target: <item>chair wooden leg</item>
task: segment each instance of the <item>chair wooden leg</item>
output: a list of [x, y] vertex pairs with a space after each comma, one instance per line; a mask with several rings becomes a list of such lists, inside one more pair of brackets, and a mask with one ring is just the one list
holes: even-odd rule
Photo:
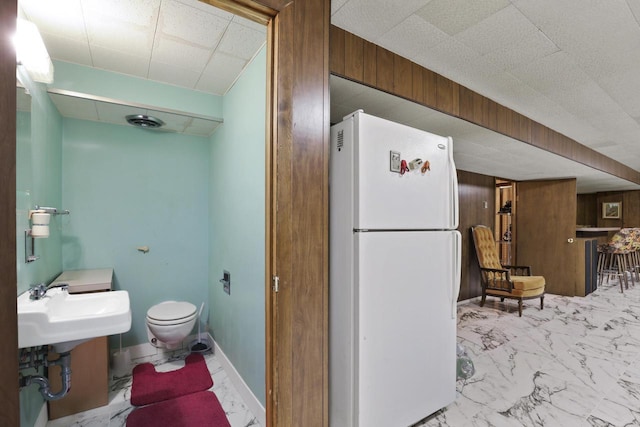
[[504, 302], [505, 298], [503, 297], [501, 297], [500, 300], [502, 302]]
[[544, 308], [544, 295], [540, 297], [540, 309], [543, 310]]
[[601, 285], [602, 284], [604, 280], [604, 276], [606, 268], [606, 253], [603, 251], [599, 250], [598, 252], [597, 269], [597, 285]]
[[519, 317], [523, 317], [522, 316], [523, 301], [524, 300], [520, 299], [519, 298], [518, 303]]
[[483, 307], [485, 303], [486, 299], [486, 295], [485, 291], [483, 291], [480, 303], [480, 307]]
[[[626, 268], [624, 260], [624, 255], [620, 254], [616, 254], [615, 256], [617, 264], [617, 269], [621, 290], [621, 292], [624, 292], [624, 288], [628, 288], [628, 284], [626, 276]], [[623, 281], [625, 286], [623, 288]]]

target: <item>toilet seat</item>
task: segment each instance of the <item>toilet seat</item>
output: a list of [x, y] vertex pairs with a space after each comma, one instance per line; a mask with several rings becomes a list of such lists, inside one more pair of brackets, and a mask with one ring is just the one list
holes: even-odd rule
[[197, 309], [196, 306], [188, 302], [167, 301], [153, 306], [147, 311], [147, 322], [160, 326], [165, 325], [175, 325], [185, 323], [192, 321], [196, 314]]

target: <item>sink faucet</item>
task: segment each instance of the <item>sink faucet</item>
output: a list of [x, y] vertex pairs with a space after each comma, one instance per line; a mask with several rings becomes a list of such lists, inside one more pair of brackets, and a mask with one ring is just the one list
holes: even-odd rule
[[36, 285], [32, 285], [29, 290], [31, 300], [38, 300], [44, 297], [49, 289], [56, 288], [68, 289], [68, 283], [57, 283], [48, 285], [48, 287], [45, 283], [41, 283]]

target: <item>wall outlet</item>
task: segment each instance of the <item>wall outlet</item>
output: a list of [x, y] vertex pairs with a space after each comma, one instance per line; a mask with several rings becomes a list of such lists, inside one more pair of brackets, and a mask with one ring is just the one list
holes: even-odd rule
[[230, 272], [224, 269], [223, 274], [223, 278], [219, 280], [223, 285], [223, 291], [228, 294], [230, 295], [230, 284], [231, 286], [230, 277]]

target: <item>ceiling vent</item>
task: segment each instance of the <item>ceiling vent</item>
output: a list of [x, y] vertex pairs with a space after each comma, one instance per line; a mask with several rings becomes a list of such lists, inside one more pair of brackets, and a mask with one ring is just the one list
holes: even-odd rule
[[139, 114], [137, 115], [130, 115], [126, 116], [126, 119], [129, 124], [140, 127], [150, 129], [154, 129], [159, 128], [164, 125], [163, 121], [154, 117], [146, 115]]

